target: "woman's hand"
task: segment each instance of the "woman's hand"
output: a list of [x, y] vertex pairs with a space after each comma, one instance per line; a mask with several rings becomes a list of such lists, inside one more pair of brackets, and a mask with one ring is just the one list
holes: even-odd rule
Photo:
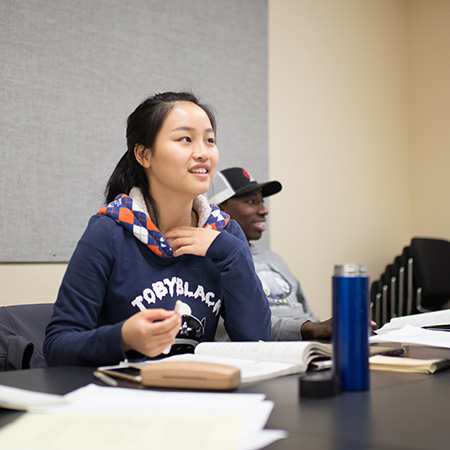
[[184, 227], [178, 227], [168, 231], [165, 235], [166, 240], [172, 249], [175, 257], [185, 254], [190, 254], [200, 256], [205, 256], [207, 251], [214, 240], [220, 233], [220, 232], [211, 228], [199, 228], [182, 226]]
[[136, 313], [125, 321], [122, 327], [122, 339], [125, 352], [130, 350], [134, 350], [148, 357], [155, 357], [161, 354], [166, 348], [174, 343], [175, 338], [179, 331], [181, 326], [181, 315], [174, 311], [169, 311], [162, 309], [148, 309]]

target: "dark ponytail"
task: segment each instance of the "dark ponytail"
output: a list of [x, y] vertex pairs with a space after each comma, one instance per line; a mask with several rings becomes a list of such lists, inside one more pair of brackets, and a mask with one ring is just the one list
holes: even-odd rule
[[153, 153], [155, 141], [167, 115], [176, 102], [185, 101], [193, 103], [202, 108], [210, 120], [212, 128], [216, 133], [216, 122], [214, 114], [211, 108], [200, 103], [194, 94], [187, 92], [168, 92], [157, 94], [141, 103], [128, 118], [127, 125], [127, 151], [122, 157], [108, 180], [105, 190], [106, 203], [110, 203], [120, 194], [128, 194], [133, 187], [140, 188], [145, 198], [157, 221], [157, 206], [150, 194], [148, 181], [143, 168], [136, 159], [134, 152], [136, 145], [142, 145]]
[[148, 182], [142, 166], [137, 161], [134, 155], [134, 147], [132, 152], [128, 151], [123, 155], [110, 177], [107, 183], [105, 191], [105, 199], [107, 204], [111, 202], [120, 194], [126, 194], [128, 195], [133, 187], [140, 187], [145, 197], [148, 192]]

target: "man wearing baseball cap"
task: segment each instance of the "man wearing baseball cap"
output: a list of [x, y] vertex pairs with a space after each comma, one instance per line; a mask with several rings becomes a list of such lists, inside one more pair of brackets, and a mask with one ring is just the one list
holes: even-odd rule
[[[295, 278], [282, 258], [277, 253], [267, 250], [257, 248], [249, 242], [260, 239], [265, 229], [266, 216], [269, 212], [264, 204], [264, 198], [275, 194], [281, 191], [282, 185], [277, 181], [258, 183], [244, 168], [232, 167], [216, 173], [207, 194], [209, 202], [217, 205], [239, 223], [250, 245], [256, 271], [262, 283], [267, 296], [272, 313], [272, 327], [271, 340], [298, 340], [327, 339], [331, 337], [332, 325], [332, 319], [321, 322], [314, 316], [304, 296], [299, 281]], [[215, 335], [220, 341], [223, 337], [223, 329], [220, 334]]]

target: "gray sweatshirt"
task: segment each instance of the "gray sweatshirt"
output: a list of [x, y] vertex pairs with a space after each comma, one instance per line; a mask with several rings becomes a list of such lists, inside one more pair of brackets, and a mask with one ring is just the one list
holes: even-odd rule
[[300, 329], [304, 322], [309, 321], [318, 321], [308, 304], [301, 288], [300, 282], [294, 277], [289, 268], [280, 255], [272, 251], [258, 248], [253, 245], [250, 245], [256, 271], [263, 285], [264, 290], [267, 296], [272, 314], [272, 328], [270, 340], [277, 341], [302, 340]]
[[[272, 315], [271, 320], [271, 341], [287, 341], [302, 340], [300, 329], [303, 324], [307, 321], [318, 321], [308, 304], [301, 288], [300, 282], [296, 279], [283, 259], [276, 253], [269, 250], [260, 249], [251, 244], [250, 245], [256, 272], [261, 281], [268, 300]], [[216, 341], [230, 341], [225, 331], [222, 320], [220, 319], [215, 338]]]

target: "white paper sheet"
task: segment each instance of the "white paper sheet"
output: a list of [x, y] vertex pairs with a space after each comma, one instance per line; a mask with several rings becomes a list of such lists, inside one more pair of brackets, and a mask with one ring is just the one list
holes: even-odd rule
[[419, 327], [434, 325], [450, 324], [450, 310], [449, 309], [445, 310], [435, 311], [430, 312], [399, 317], [393, 318], [381, 328], [377, 330], [377, 334], [381, 334], [395, 330], [400, 329], [408, 325]]
[[444, 331], [428, 330], [415, 326], [407, 325], [400, 329], [387, 332], [380, 335], [374, 335], [369, 338], [370, 343], [393, 342], [407, 344], [415, 344], [439, 347], [450, 348], [450, 332]]
[[102, 450], [183, 449], [192, 450], [196, 449], [207, 450], [214, 449], [225, 450], [237, 448], [239, 438], [240, 416], [226, 414], [212, 417], [205, 414], [186, 413], [172, 414], [130, 413], [124, 412], [116, 413], [106, 413], [54, 414], [26, 413], [14, 422], [0, 429], [0, 450]]
[[0, 386], [0, 407], [18, 410], [26, 410], [31, 407], [36, 407], [57, 404], [61, 404], [67, 401], [63, 396], [38, 392], [22, 389], [1, 385]]

